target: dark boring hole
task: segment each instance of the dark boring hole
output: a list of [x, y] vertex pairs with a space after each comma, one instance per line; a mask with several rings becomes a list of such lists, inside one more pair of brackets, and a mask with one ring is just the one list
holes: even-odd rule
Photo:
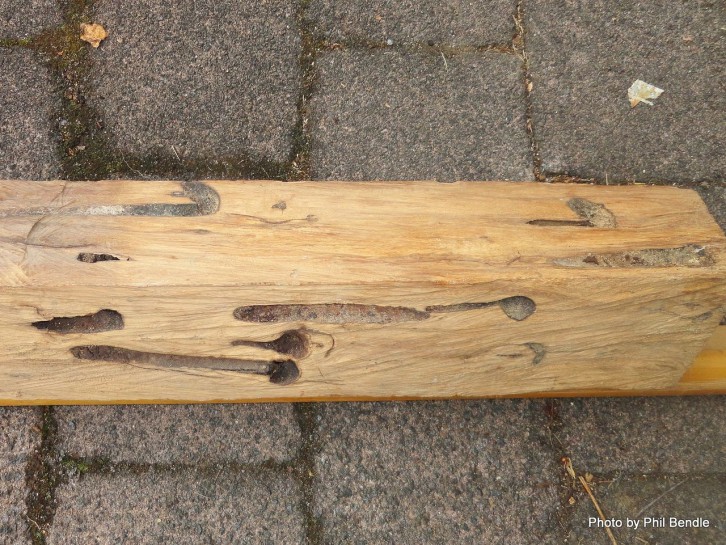
[[294, 360], [274, 361], [203, 356], [195, 356], [152, 352], [138, 351], [115, 346], [101, 345], [83, 345], [70, 348], [71, 354], [78, 359], [121, 364], [134, 364], [147, 365], [160, 369], [202, 369], [227, 371], [268, 376], [272, 383], [283, 385], [295, 382], [301, 374]]
[[255, 305], [238, 307], [234, 312], [234, 317], [239, 320], [248, 322], [265, 323], [308, 321], [339, 324], [348, 323], [376, 323], [380, 324], [409, 321], [419, 321], [427, 319], [431, 314], [413, 308], [356, 304], [335, 304], [306, 304]]
[[95, 313], [82, 316], [68, 317], [55, 317], [49, 320], [39, 321], [34, 322], [30, 325], [40, 330], [45, 330], [61, 334], [82, 333], [97, 333], [105, 331], [120, 330], [124, 328], [124, 323], [122, 315], [117, 311], [109, 309], [102, 309]]
[[282, 333], [278, 338], [271, 341], [236, 340], [231, 343], [235, 346], [248, 346], [270, 350], [272, 350], [278, 353], [298, 358], [305, 358], [309, 353], [309, 336], [305, 331], [301, 330], [289, 330]]
[[300, 375], [299, 369], [295, 362], [291, 360], [287, 360], [283, 361], [275, 361], [271, 363], [269, 376], [271, 383], [282, 385], [290, 384], [296, 381]]
[[520, 321], [526, 319], [536, 311], [536, 303], [531, 298], [524, 296], [514, 296], [503, 299], [499, 301], [499, 306], [508, 317], [514, 320]]
[[545, 356], [547, 351], [545, 346], [543, 344], [535, 342], [529, 342], [524, 345], [531, 349], [534, 355], [532, 362], [532, 365], [537, 365], [541, 363]]
[[[105, 261], [120, 261], [122, 258], [112, 255], [113, 254], [99, 253], [83, 252], [78, 254], [77, 260], [86, 263], [93, 263]], [[129, 260], [126, 257], [125, 260]]]
[[498, 305], [508, 318], [520, 321], [525, 319], [535, 312], [536, 308], [536, 304], [531, 298], [524, 296], [513, 296], [499, 300], [484, 302], [472, 302], [444, 305], [438, 305], [426, 307], [427, 311], [432, 313], [453, 312], [471, 311]]
[[[383, 324], [426, 320], [434, 313], [444, 313], [476, 310], [498, 305], [508, 318], [519, 321], [526, 319], [536, 310], [536, 304], [531, 298], [524, 296], [513, 296], [499, 300], [484, 302], [469, 302], [445, 305], [435, 305], [426, 307], [424, 311], [409, 307], [400, 307], [343, 303], [325, 304], [302, 304], [254, 305], [238, 307], [234, 312], [234, 317], [241, 321], [261, 323], [296, 322], [301, 321], [335, 324], [356, 323], [366, 323]], [[238, 344], [249, 344], [251, 341], [239, 341]]]
[[649, 248], [624, 252], [605, 253], [599, 254], [590, 253], [583, 257], [558, 259], [554, 260], [555, 264], [573, 267], [587, 266], [592, 267], [613, 267], [624, 268], [647, 267], [703, 267], [713, 265], [715, 260], [705, 247], [694, 244], [690, 244], [679, 247], [673, 248]]

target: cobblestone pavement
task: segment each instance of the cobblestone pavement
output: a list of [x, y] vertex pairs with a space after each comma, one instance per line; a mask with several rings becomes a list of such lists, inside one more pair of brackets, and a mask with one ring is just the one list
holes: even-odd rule
[[[539, 2], [506, 0], [434, 1], [332, 0], [269, 1], [201, 0], [113, 2], [109, 0], [0, 0], [0, 178], [40, 179], [183, 178], [526, 180], [608, 184], [646, 182], [695, 188], [726, 230], [725, 100], [723, 91], [726, 11], [722, 3], [706, 1]], [[609, 517], [706, 517], [709, 529], [615, 528], [614, 535], [620, 545], [726, 545], [726, 396], [658, 399], [580, 399], [249, 405], [0, 408], [0, 543], [9, 545], [154, 543], [215, 544], [611, 544], [606, 531], [587, 525], [596, 512], [584, 490], [569, 477], [560, 460], [568, 455], [579, 474], [592, 473], [591, 487]], [[627, 105], [626, 90], [636, 78], [666, 89], [653, 107]], [[97, 50], [78, 39], [81, 22], [100, 22], [110, 35]]]

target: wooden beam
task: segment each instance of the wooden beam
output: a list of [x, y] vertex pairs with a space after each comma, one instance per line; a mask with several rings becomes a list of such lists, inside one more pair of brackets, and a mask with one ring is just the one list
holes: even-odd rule
[[614, 187], [487, 182], [474, 183], [396, 182], [376, 183], [221, 181], [195, 182], [6, 182], [0, 183], [0, 403], [97, 403], [446, 398], [456, 397], [726, 392], [724, 346], [705, 346], [726, 312], [726, 239], [695, 192], [667, 187]]

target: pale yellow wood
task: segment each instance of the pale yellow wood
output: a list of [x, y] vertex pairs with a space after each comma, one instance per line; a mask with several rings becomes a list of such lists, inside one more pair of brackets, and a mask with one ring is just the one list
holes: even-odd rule
[[696, 358], [676, 384], [664, 388], [637, 390], [613, 390], [601, 389], [595, 390], [587, 389], [551, 392], [533, 392], [525, 395], [525, 397], [571, 397], [594, 396], [659, 396], [721, 394], [726, 394], [726, 326], [719, 326], [716, 330], [704, 349]]
[[713, 334], [709, 339], [705, 347], [707, 349], [713, 350], [722, 351], [726, 352], [726, 324], [722, 323], [719, 327], [716, 328]]
[[[459, 397], [672, 391], [677, 388], [708, 392], [707, 383], [722, 370], [722, 347], [709, 345], [697, 360], [703, 364], [686, 372], [722, 319], [726, 305], [726, 240], [695, 192], [667, 187], [606, 187], [497, 182], [442, 184], [431, 182], [376, 183], [213, 181], [203, 183], [109, 181], [105, 182], [0, 182], [0, 403], [231, 401]], [[287, 384], [272, 383], [268, 375], [206, 368], [205, 359], [190, 367], [189, 357], [263, 361], [293, 359], [301, 375]], [[68, 334], [32, 326], [34, 322], [92, 314], [110, 308], [123, 318], [123, 329]], [[253, 305], [306, 305], [307, 314], [268, 324], [235, 319], [235, 308]], [[309, 342], [307, 355], [284, 355], [252, 343], [268, 342], [293, 329]], [[499, 301], [527, 297], [537, 308], [519, 320], [508, 317]], [[130, 362], [87, 359], [89, 345], [123, 349]], [[587, 226], [573, 199], [605, 207], [606, 217]], [[114, 256], [114, 261], [79, 262], [79, 254]], [[142, 207], [156, 202], [181, 207], [172, 209]], [[479, 308], [437, 307], [488, 302]], [[179, 218], [168, 213], [196, 213]]]

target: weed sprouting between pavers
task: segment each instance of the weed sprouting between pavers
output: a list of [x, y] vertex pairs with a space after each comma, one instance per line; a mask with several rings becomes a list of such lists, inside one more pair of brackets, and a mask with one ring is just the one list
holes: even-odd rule
[[86, 44], [80, 40], [80, 24], [88, 19], [93, 2], [81, 0], [68, 0], [60, 3], [64, 14], [61, 26], [48, 29], [16, 46], [31, 49], [44, 61], [50, 73], [55, 90], [59, 97], [59, 106], [50, 122], [56, 138], [57, 152], [61, 166], [62, 177], [68, 179], [93, 180], [106, 177], [117, 168], [111, 148], [102, 130], [103, 124], [98, 114], [85, 102], [88, 91], [87, 76], [90, 69]]
[[521, 61], [523, 78], [525, 105], [525, 127], [530, 143], [530, 151], [533, 168], [533, 176], [536, 181], [545, 181], [545, 177], [542, 172], [542, 163], [540, 155], [539, 146], [536, 135], [533, 117], [533, 104], [531, 96], [533, 90], [534, 84], [530, 71], [529, 62], [526, 49], [526, 31], [524, 21], [524, 6], [522, 0], [518, 0], [514, 17], [515, 29], [512, 41], [513, 47]]
[[315, 459], [321, 448], [318, 430], [319, 410], [319, 405], [314, 403], [297, 403], [292, 407], [301, 433], [302, 442], [296, 458], [292, 461], [291, 465], [300, 485], [301, 493], [300, 509], [303, 516], [306, 539], [306, 545], [320, 545], [324, 544], [323, 535], [323, 523], [315, 513], [315, 486], [316, 468]]
[[46, 545], [46, 533], [54, 518], [56, 507], [56, 489], [65, 479], [65, 473], [57, 463], [57, 439], [58, 427], [55, 419], [53, 407], [43, 407], [42, 412], [41, 443], [37, 450], [29, 456], [26, 466], [25, 480], [27, 493], [25, 501], [26, 505], [26, 520], [28, 529], [33, 545]]

